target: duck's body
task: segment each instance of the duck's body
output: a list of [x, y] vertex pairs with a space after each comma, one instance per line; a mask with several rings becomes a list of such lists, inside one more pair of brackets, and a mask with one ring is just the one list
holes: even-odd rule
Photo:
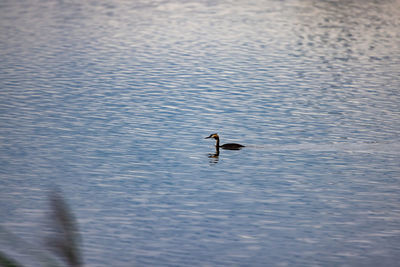
[[246, 146], [236, 143], [226, 143], [228, 144], [224, 144], [218, 147], [225, 149], [237, 150], [243, 148], [241, 147], [245, 147]]
[[219, 149], [219, 148], [231, 150], [238, 150], [246, 146], [240, 144], [234, 143], [229, 143], [221, 145], [220, 146], [220, 142], [219, 137], [217, 133], [213, 134], [210, 135], [204, 139], [213, 138], [216, 140], [216, 148]]

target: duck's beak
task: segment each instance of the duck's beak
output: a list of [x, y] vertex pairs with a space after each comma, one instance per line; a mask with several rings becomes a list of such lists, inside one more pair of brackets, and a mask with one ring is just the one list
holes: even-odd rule
[[207, 139], [212, 137], [210, 136], [206, 137], [203, 139]]

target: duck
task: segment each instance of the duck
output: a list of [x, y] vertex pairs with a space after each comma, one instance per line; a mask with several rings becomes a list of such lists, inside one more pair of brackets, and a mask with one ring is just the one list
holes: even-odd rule
[[217, 150], [219, 150], [219, 148], [230, 150], [239, 150], [246, 146], [236, 143], [229, 143], [221, 145], [220, 146], [220, 142], [219, 135], [216, 133], [214, 133], [209, 136], [204, 138], [207, 139], [212, 138], [216, 140], [216, 145], [215, 145]]

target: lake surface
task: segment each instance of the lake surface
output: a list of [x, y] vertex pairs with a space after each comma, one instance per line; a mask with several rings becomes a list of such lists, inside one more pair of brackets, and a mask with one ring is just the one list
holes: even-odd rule
[[[319, 1], [315, 0], [267, 1], [62, 1], [33, 0], [29, 1], [3, 1], [0, 5], [0, 225], [30, 243], [40, 245], [45, 234], [49, 190], [60, 189], [77, 219], [82, 240], [83, 262], [88, 266], [398, 266], [400, 253], [400, 1]], [[237, 142], [247, 146], [239, 151], [221, 150], [219, 156], [215, 156], [214, 141], [203, 137], [219, 132], [222, 143]], [[23, 263], [33, 266], [41, 265], [27, 261], [23, 251], [18, 255]], [[0, 252], [10, 249], [0, 242]]]

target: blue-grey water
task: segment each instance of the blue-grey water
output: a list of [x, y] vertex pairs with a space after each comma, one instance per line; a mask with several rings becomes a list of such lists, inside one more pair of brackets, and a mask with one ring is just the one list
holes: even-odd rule
[[[170, 1], [97, 1], [7, 0], [0, 3], [0, 222], [3, 228], [40, 248], [45, 234], [49, 190], [61, 190], [76, 218], [81, 235], [83, 260], [86, 266], [398, 266], [400, 259], [400, 2], [396, 0], [372, 1], [262, 0]], [[218, 131], [222, 143], [238, 142], [247, 146], [239, 151], [221, 150], [219, 156], [215, 156], [214, 141], [203, 138]], [[7, 242], [1, 241], [0, 251], [10, 251]], [[18, 257], [27, 265], [26, 252], [20, 251]]]

